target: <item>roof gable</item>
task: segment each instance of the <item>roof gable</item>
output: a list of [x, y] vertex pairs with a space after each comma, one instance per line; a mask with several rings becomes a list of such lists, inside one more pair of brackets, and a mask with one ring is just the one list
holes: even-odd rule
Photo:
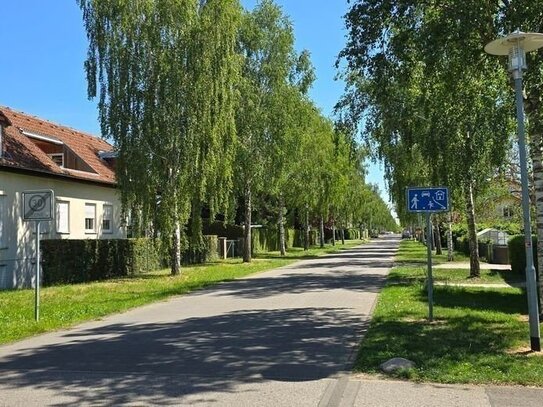
[[[5, 166], [39, 172], [43, 172], [71, 178], [89, 180], [97, 182], [111, 184], [115, 184], [115, 174], [114, 169], [106, 160], [99, 158], [99, 153], [114, 151], [113, 147], [106, 141], [85, 133], [5, 107], [0, 106], [0, 117], [4, 117], [12, 124], [4, 129], [4, 157], [0, 159], [0, 166]], [[50, 156], [37, 146], [36, 141], [43, 142], [49, 142], [59, 145], [64, 145], [71, 154], [81, 160], [81, 166], [83, 170], [62, 167], [55, 163]]]

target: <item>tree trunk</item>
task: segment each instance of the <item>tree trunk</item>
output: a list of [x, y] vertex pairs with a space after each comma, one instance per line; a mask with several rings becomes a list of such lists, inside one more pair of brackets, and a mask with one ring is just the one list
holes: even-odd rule
[[320, 218], [320, 247], [323, 248], [324, 248], [325, 244], [324, 231], [324, 219], [322, 215]]
[[243, 258], [243, 262], [251, 262], [252, 258], [252, 253], [251, 226], [252, 204], [252, 200], [251, 191], [249, 186], [247, 186], [245, 192], [245, 196], [244, 237]]
[[449, 212], [448, 217], [448, 222], [447, 241], [447, 245], [448, 253], [447, 258], [449, 262], [454, 261], [454, 249], [453, 244], [452, 223], [452, 216], [451, 212]]
[[340, 235], [342, 243], [342, 245], [345, 245], [345, 239], [344, 230], [343, 226], [340, 230]]
[[181, 266], [181, 232], [179, 220], [176, 220], [175, 222], [173, 234], [172, 239], [171, 266], [171, 275], [179, 275]]
[[470, 277], [480, 277], [480, 268], [477, 237], [476, 228], [474, 208], [473, 187], [471, 180], [465, 187], [464, 189], [466, 204], [466, 209], [468, 232], [470, 256]]
[[437, 216], [435, 218], [435, 239], [436, 251], [436, 255], [441, 255], [442, 253], [442, 247], [440, 229], [439, 224], [439, 220]]
[[533, 178], [536, 207], [537, 250], [538, 267], [536, 269], [536, 276], [538, 283], [539, 311], [543, 316], [543, 290], [541, 282], [541, 275], [543, 275], [543, 160], [542, 153], [543, 135], [539, 135], [535, 137], [532, 133], [532, 139], [537, 139], [539, 143], [532, 142], [531, 150], [533, 169]]
[[278, 219], [279, 237], [279, 247], [281, 257], [286, 255], [285, 233], [284, 222], [284, 199], [282, 194], [280, 195], [279, 206], [279, 215]]
[[309, 226], [309, 209], [306, 205], [305, 217], [304, 234], [305, 235], [304, 242], [304, 249], [306, 252], [309, 248], [309, 231], [310, 233]]
[[332, 245], [335, 246], [336, 244], [336, 233], [335, 220], [332, 220]]

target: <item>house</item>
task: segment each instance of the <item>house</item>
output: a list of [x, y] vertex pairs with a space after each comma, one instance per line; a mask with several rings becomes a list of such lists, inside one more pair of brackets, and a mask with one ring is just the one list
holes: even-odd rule
[[22, 191], [50, 189], [54, 191], [54, 204], [55, 220], [48, 222], [41, 222], [41, 239], [99, 239], [124, 238], [126, 234], [121, 218], [121, 207], [116, 187], [115, 174], [115, 154], [111, 145], [99, 138], [5, 107], [0, 106], [0, 288], [28, 287], [33, 285], [35, 269], [35, 224], [22, 219]]

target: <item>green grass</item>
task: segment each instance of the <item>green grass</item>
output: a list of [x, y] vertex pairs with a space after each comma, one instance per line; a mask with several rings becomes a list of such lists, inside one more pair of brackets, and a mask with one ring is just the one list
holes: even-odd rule
[[[437, 269], [433, 268], [432, 273], [434, 282], [448, 284], [501, 284], [506, 283], [510, 284], [521, 283], [525, 280], [522, 275], [509, 271], [487, 270], [480, 270], [480, 278], [469, 278], [469, 270], [461, 269]], [[389, 281], [392, 283], [402, 283], [407, 282], [418, 283], [422, 283], [426, 280], [427, 270], [426, 265], [420, 267], [416, 266], [397, 266], [389, 273]]]
[[210, 264], [184, 267], [180, 276], [171, 276], [167, 269], [135, 277], [83, 284], [47, 287], [41, 289], [41, 317], [39, 322], [34, 322], [34, 290], [20, 290], [0, 291], [0, 344], [17, 340], [37, 334], [69, 327], [82, 322], [96, 319], [173, 296], [183, 294], [215, 284], [222, 281], [227, 281], [289, 264], [296, 260], [334, 252], [361, 244], [363, 241], [349, 241], [344, 245], [328, 246], [323, 249], [313, 248], [305, 252], [298, 248], [289, 249], [287, 256], [282, 258], [278, 253], [267, 253], [247, 264], [242, 263], [240, 259], [228, 260]]
[[[395, 260], [396, 264], [405, 264], [409, 265], [418, 264], [427, 264], [427, 247], [415, 240], [402, 240], [400, 247]], [[432, 254], [432, 260], [433, 264], [439, 264], [447, 262], [447, 253], [446, 249], [443, 249], [443, 254], [439, 255]], [[454, 254], [454, 261], [469, 261], [469, 258], [462, 253], [456, 252]]]
[[[427, 298], [422, 279], [405, 277], [421, 275], [420, 267], [403, 266], [393, 270], [390, 276], [392, 284], [387, 285], [380, 295], [371, 325], [360, 347], [355, 366], [356, 372], [377, 373], [379, 364], [393, 357], [404, 357], [416, 362], [416, 368], [398, 375], [412, 380], [448, 383], [488, 383], [534, 385], [543, 386], [543, 355], [529, 352], [529, 330], [527, 322], [527, 304], [526, 296], [521, 289], [511, 288], [489, 289], [472, 287], [435, 286], [434, 291], [434, 323], [427, 322], [428, 309]], [[408, 242], [402, 242], [403, 251]]]
[[[390, 272], [389, 279], [391, 283], [407, 282], [422, 282], [426, 279], [427, 269], [427, 256], [426, 247], [419, 242], [403, 240], [401, 244], [395, 261], [396, 267]], [[433, 268], [432, 274], [435, 282], [453, 284], [497, 284], [504, 283], [513, 284], [525, 281], [524, 276], [520, 274], [509, 271], [480, 269], [480, 277], [476, 278], [470, 278], [468, 269], [445, 269]], [[435, 266], [447, 262], [447, 253], [440, 255], [432, 254], [432, 261]], [[469, 261], [468, 257], [461, 253], [455, 252], [454, 257], [454, 261]]]

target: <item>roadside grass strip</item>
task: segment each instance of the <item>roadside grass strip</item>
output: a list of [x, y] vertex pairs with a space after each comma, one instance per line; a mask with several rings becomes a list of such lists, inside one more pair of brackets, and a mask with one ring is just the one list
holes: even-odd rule
[[314, 248], [304, 252], [302, 248], [290, 248], [285, 258], [274, 252], [262, 254], [250, 263], [242, 263], [241, 259], [232, 259], [208, 264], [183, 267], [179, 276], [171, 276], [170, 271], [166, 269], [127, 278], [81, 284], [46, 287], [41, 289], [40, 322], [34, 321], [34, 289], [0, 291], [0, 344], [6, 343], [42, 333], [70, 327], [82, 322], [99, 319], [108, 315], [125, 311], [129, 309], [165, 299], [172, 296], [184, 294], [225, 281], [229, 281], [252, 274], [283, 266], [299, 260], [329, 253], [333, 253], [362, 244], [359, 239], [334, 246], [327, 245], [324, 249]]
[[[510, 384], [543, 386], [543, 354], [530, 352], [526, 293], [520, 288], [496, 288], [441, 286], [434, 286], [434, 323], [427, 322], [428, 308], [424, 277], [425, 271], [423, 267], [400, 266], [392, 270], [387, 286], [381, 292], [371, 325], [361, 344], [355, 365], [355, 371], [373, 374], [379, 373], [379, 364], [393, 357], [404, 357], [416, 363], [416, 368], [399, 373], [397, 377], [420, 381], [448, 383], [497, 384]], [[438, 278], [456, 282], [465, 280], [469, 270], [439, 270]], [[479, 281], [504, 282], [499, 274], [482, 276]], [[413, 253], [412, 242], [402, 242], [402, 250], [406, 246]], [[421, 259], [424, 259], [425, 249], [421, 244]]]

